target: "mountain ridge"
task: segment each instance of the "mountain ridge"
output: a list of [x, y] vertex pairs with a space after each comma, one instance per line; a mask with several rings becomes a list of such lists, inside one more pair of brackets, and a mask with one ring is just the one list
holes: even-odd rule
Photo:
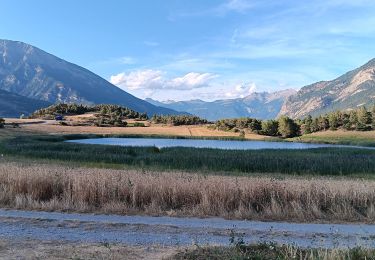
[[285, 99], [296, 92], [294, 89], [288, 89], [270, 93], [268, 92], [255, 92], [243, 98], [229, 99], [210, 101], [203, 101], [198, 99], [186, 101], [174, 101], [162, 102], [151, 99], [146, 99], [147, 101], [155, 105], [164, 106], [179, 111], [183, 111], [200, 116], [209, 120], [216, 120], [224, 118], [249, 117], [252, 117], [264, 119], [271, 119], [276, 117]]
[[330, 81], [321, 81], [306, 86], [302, 88], [294, 95], [289, 97], [281, 108], [279, 115], [286, 115], [295, 118], [300, 118], [309, 115], [315, 116], [336, 110], [348, 110], [357, 108], [361, 106], [370, 106], [375, 104], [375, 59], [372, 59], [360, 67], [350, 71]]
[[130, 108], [139, 112], [145, 112], [150, 115], [155, 114], [179, 114], [178, 112], [162, 107], [157, 107], [122, 90], [101, 77], [86, 69], [78, 65], [71, 63], [31, 45], [18, 41], [0, 40], [0, 89], [30, 98], [47, 101], [51, 103], [58, 103], [62, 102], [69, 103], [96, 104], [100, 104], [104, 103], [122, 105]]
[[0, 90], [0, 117], [19, 117], [23, 114], [27, 116], [36, 110], [51, 105], [51, 103], [44, 101], [32, 99], [18, 95], [17, 94], [2, 90]]

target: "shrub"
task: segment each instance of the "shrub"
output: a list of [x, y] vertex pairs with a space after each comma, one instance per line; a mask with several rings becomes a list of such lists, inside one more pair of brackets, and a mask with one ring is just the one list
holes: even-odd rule
[[2, 118], [0, 118], [0, 128], [4, 128], [5, 124], [5, 120]]

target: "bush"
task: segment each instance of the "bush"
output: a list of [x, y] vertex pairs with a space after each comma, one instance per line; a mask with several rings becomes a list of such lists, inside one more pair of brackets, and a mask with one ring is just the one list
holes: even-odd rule
[[132, 125], [135, 127], [145, 127], [145, 124], [140, 122], [136, 122]]
[[262, 122], [262, 127], [261, 134], [271, 136], [277, 136], [278, 134], [278, 122], [274, 120], [267, 120]]
[[5, 120], [2, 118], [0, 118], [0, 128], [4, 128], [5, 124]]
[[205, 119], [203, 119], [197, 116], [187, 115], [154, 115], [152, 118], [152, 122], [158, 124], [167, 124], [175, 126], [184, 125], [195, 125], [206, 124], [209, 122]]

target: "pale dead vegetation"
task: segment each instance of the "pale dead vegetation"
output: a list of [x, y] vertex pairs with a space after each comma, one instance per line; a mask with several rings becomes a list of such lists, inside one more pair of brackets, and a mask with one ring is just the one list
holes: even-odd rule
[[355, 180], [319, 178], [314, 179], [300, 179], [296, 178], [276, 179], [269, 177], [238, 177], [208, 176], [189, 174], [178, 172], [150, 172], [131, 170], [122, 170], [75, 168], [45, 164], [25, 164], [10, 162], [2, 162], [0, 166], [0, 205], [4, 207], [24, 209], [74, 211], [85, 212], [99, 212], [121, 214], [139, 214], [189, 216], [217, 216], [229, 218], [271, 220], [315, 221], [324, 220], [337, 222], [344, 221], [352, 221], [375, 222], [375, 182], [368, 180]]

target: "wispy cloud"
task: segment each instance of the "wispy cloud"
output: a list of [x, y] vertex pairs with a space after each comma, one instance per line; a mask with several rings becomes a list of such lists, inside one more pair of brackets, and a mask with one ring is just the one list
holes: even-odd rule
[[202, 73], [190, 72], [180, 77], [170, 78], [166, 77], [166, 73], [158, 70], [153, 70], [149, 69], [145, 70], [133, 71], [129, 73], [122, 73], [115, 75], [111, 76], [110, 80], [112, 84], [116, 85], [122, 88], [132, 90], [147, 89], [158, 90], [162, 89], [166, 90], [170, 89], [175, 90], [182, 90], [182, 91], [205, 87], [209, 86], [211, 80], [218, 76], [213, 74], [207, 73]]

